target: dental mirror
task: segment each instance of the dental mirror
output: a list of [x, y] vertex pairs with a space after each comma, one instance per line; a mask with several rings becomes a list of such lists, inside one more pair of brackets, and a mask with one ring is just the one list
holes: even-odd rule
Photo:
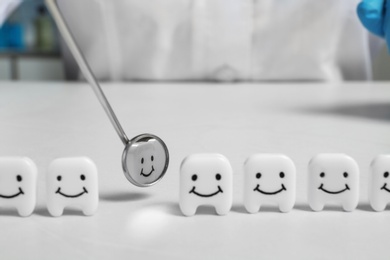
[[76, 61], [81, 71], [93, 90], [115, 129], [119, 137], [125, 146], [122, 157], [122, 167], [127, 180], [139, 187], [147, 187], [155, 184], [165, 175], [169, 162], [169, 152], [163, 140], [156, 136], [151, 134], [141, 134], [129, 140], [122, 128], [112, 108], [85, 59], [75, 41], [61, 13], [55, 0], [45, 0], [47, 5], [60, 32]]

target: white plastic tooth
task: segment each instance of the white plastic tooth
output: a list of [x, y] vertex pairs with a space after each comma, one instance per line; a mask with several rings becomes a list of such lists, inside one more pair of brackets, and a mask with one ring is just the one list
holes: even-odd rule
[[370, 166], [370, 172], [368, 188], [368, 195], [371, 207], [376, 211], [384, 211], [386, 207], [390, 202], [390, 155], [383, 154], [385, 155], [379, 155], [374, 158]]
[[93, 161], [85, 157], [76, 157], [74, 158], [60, 158], [55, 160], [50, 164], [47, 176], [47, 205], [49, 213], [53, 216], [57, 217], [62, 215], [65, 208], [68, 207], [75, 207], [80, 208], [85, 215], [93, 215], [97, 210], [99, 198], [98, 197], [98, 178], [97, 169]]
[[309, 204], [313, 211], [319, 211], [323, 210], [324, 206], [329, 203], [335, 203], [340, 204], [345, 211], [352, 211], [357, 207], [359, 199], [359, 169], [357, 163], [350, 157], [344, 154], [318, 154], [309, 161], [308, 192], [308, 196]]
[[230, 211], [232, 204], [232, 199], [233, 175], [231, 166], [227, 158], [219, 154], [194, 154], [185, 158], [181, 164], [180, 173], [180, 209], [185, 216], [191, 216], [195, 214], [197, 209], [201, 205], [209, 205], [214, 206], [218, 215], [225, 215]]
[[258, 212], [262, 205], [270, 203], [276, 204], [281, 212], [289, 212], [293, 207], [295, 203], [296, 191], [296, 169], [292, 160], [287, 156], [280, 154], [254, 154], [247, 159], [244, 164], [244, 203], [246, 210], [250, 213], [254, 213]]
[[7, 207], [15, 208], [20, 216], [26, 217], [32, 214], [35, 208], [36, 202], [37, 169], [36, 165], [31, 159], [24, 157], [0, 157], [0, 208]]

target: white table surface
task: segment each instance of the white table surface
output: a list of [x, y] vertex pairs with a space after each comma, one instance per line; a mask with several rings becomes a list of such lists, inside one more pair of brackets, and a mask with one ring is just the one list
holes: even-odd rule
[[[380, 213], [372, 212], [367, 199], [367, 178], [369, 164], [376, 155], [390, 152], [390, 84], [265, 84], [102, 84], [108, 98], [129, 137], [146, 132], [158, 135], [167, 143], [171, 157], [169, 169], [163, 180], [151, 188], [136, 188], [125, 179], [121, 167], [122, 144], [89, 86], [84, 83], [15, 83], [1, 82], [0, 87], [0, 156], [28, 156], [36, 162], [39, 172], [37, 206], [32, 216], [25, 218], [19, 217], [14, 210], [0, 210], [0, 259], [197, 259], [390, 259], [390, 210]], [[215, 152], [223, 154], [230, 160], [234, 171], [234, 204], [228, 216], [217, 216], [212, 207], [201, 207], [194, 217], [183, 217], [178, 206], [179, 167], [183, 158], [189, 154]], [[243, 206], [243, 162], [249, 155], [260, 152], [284, 153], [292, 158], [297, 167], [297, 200], [295, 208], [288, 214], [279, 213], [274, 206], [265, 207], [257, 214], [248, 214]], [[86, 217], [76, 210], [67, 210], [62, 217], [52, 218], [46, 209], [45, 174], [52, 159], [69, 156], [88, 156], [97, 164], [99, 172], [100, 203], [98, 211], [93, 217]], [[360, 187], [360, 204], [353, 213], [343, 212], [339, 206], [333, 205], [318, 213], [312, 212], [308, 206], [306, 192], [307, 164], [311, 157], [320, 152], [343, 152], [355, 158], [361, 168]]]

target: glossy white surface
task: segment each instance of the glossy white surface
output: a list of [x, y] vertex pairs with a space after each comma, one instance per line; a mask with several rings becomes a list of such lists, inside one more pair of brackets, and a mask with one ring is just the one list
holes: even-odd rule
[[186, 157], [183, 161], [180, 167], [180, 195], [179, 202], [182, 213], [186, 216], [193, 216], [196, 212], [199, 206], [204, 205], [213, 206], [218, 215], [226, 215], [230, 210], [232, 206], [233, 194], [233, 172], [230, 163], [226, 157], [220, 154], [193, 154]]
[[[122, 173], [121, 155], [124, 148], [89, 86], [85, 84], [41, 83], [0, 83], [0, 156], [29, 156], [38, 166], [38, 189], [36, 210], [29, 218], [22, 218], [9, 211], [0, 211], [2, 259], [68, 259], [72, 258], [95, 259], [162, 259], [217, 259], [388, 259], [390, 211], [374, 212], [369, 205], [367, 191], [369, 166], [375, 155], [388, 153], [390, 146], [390, 84], [272, 84], [103, 84], [103, 87], [129, 137], [146, 132], [158, 134], [170, 148], [171, 161], [167, 174], [161, 182], [150, 188], [138, 188], [130, 184]], [[194, 217], [183, 217], [179, 207], [179, 172], [181, 160], [192, 153], [222, 153], [229, 159], [234, 172], [233, 195], [233, 207], [227, 216], [216, 216], [213, 208], [202, 206]], [[295, 208], [287, 214], [281, 214], [277, 209], [264, 207], [258, 214], [248, 214], [243, 205], [243, 163], [248, 156], [255, 153], [284, 153], [295, 162], [297, 169], [297, 198]], [[46, 208], [46, 176], [48, 165], [57, 157], [88, 156], [95, 162], [99, 171], [100, 202], [98, 211], [91, 217], [85, 217], [80, 211], [67, 210], [61, 218], [52, 218]], [[307, 204], [307, 164], [315, 154], [324, 153], [346, 153], [356, 160], [361, 170], [360, 181], [360, 203], [355, 211], [348, 213], [333, 205], [320, 212], [313, 212]]]
[[244, 203], [246, 210], [250, 213], [255, 213], [259, 211], [263, 205], [271, 204], [276, 204], [277, 208], [282, 212], [289, 212], [293, 207], [295, 203], [296, 193], [296, 168], [293, 161], [287, 156], [280, 154], [253, 154], [244, 162]]
[[76, 157], [72, 158], [60, 158], [56, 159], [50, 164], [46, 180], [46, 192], [47, 208], [51, 215], [57, 217], [61, 216], [65, 208], [71, 207], [82, 211], [84, 215], [88, 216], [93, 215], [97, 211], [99, 198], [98, 181], [98, 172], [95, 163], [87, 157]]

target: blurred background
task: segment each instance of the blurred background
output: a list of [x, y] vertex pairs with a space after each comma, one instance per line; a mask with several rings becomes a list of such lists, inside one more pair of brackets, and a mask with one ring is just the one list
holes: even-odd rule
[[43, 0], [39, 0], [15, 1], [6, 3], [8, 0], [0, 0], [0, 8], [3, 7], [0, 11], [0, 20], [4, 17], [8, 16], [0, 28], [0, 80], [65, 80], [64, 66], [59, 45], [59, 35], [52, 19], [46, 8]]
[[390, 60], [389, 53], [387, 49], [387, 47], [383, 46], [380, 51], [377, 57], [373, 61], [373, 80], [380, 81], [386, 81], [390, 80], [390, 74], [389, 70], [390, 66]]
[[[78, 80], [80, 75], [74, 75], [76, 66], [64, 45], [53, 21], [45, 5], [43, 0], [0, 0], [0, 24], [4, 18], [4, 23], [0, 26], [0, 80], [27, 80], [31, 81], [58, 80]], [[379, 48], [372, 57], [372, 79], [376, 81], [383, 81], [390, 80], [390, 57], [385, 44], [381, 44]], [[78, 23], [81, 29], [84, 24], [88, 24], [87, 20], [80, 19], [76, 22], [68, 21], [72, 30], [75, 29], [76, 37], [81, 34], [77, 31]], [[151, 60], [156, 64], [160, 62], [159, 57], [146, 57], [135, 57], [140, 60]], [[72, 0], [61, 2], [74, 3], [72, 8], [77, 8], [79, 14], [83, 7], [77, 7], [77, 3]], [[129, 27], [130, 36], [129, 39], [135, 42], [138, 34], [134, 34]], [[72, 17], [69, 13], [70, 7], [65, 4], [63, 8], [65, 14], [68, 8], [67, 18]], [[185, 61], [186, 52], [179, 51], [175, 55], [181, 55]], [[172, 68], [176, 70], [186, 66], [181, 63]], [[134, 71], [138, 68], [137, 64], [134, 68], [131, 65], [126, 67]], [[152, 43], [154, 36], [150, 34], [145, 36], [150, 38]], [[147, 23], [142, 16], [139, 20], [144, 24]], [[140, 37], [142, 44], [146, 43], [142, 37]], [[104, 55], [98, 52], [90, 55]], [[282, 55], [284, 50], [280, 49], [279, 54]], [[88, 61], [94, 63], [90, 59], [87, 54]], [[183, 45], [187, 45], [190, 43], [184, 42]], [[94, 25], [89, 21], [90, 27]], [[110, 38], [109, 32], [106, 36]], [[356, 80], [354, 78], [345, 80]], [[151, 53], [148, 50], [144, 53]], [[148, 29], [144, 31], [148, 34]], [[149, 72], [146, 67], [145, 72]], [[142, 63], [140, 68], [142, 71]], [[157, 75], [154, 79], [158, 79]], [[98, 27], [102, 26], [95, 24]]]

